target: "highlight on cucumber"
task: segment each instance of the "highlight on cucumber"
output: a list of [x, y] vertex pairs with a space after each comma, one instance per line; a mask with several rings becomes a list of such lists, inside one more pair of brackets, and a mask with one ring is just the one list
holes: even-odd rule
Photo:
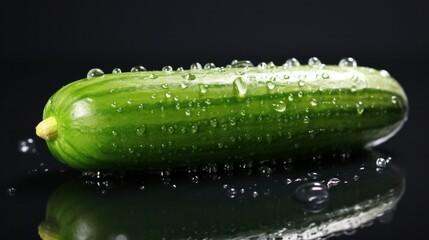
[[294, 58], [289, 59], [281, 66], [263, 62], [255, 66], [248, 60], [235, 60], [229, 65], [218, 67], [212, 63], [205, 64], [193, 63], [188, 70], [180, 67], [175, 70], [170, 66], [163, 67], [161, 71], [148, 71], [144, 66], [134, 66], [128, 73], [115, 68], [110, 75], [95, 67], [88, 72], [87, 77], [64, 86], [49, 99], [43, 111], [43, 120], [36, 126], [36, 134], [45, 140], [53, 156], [73, 168], [88, 171], [133, 171], [137, 170], [195, 166], [210, 163], [236, 162], [253, 160], [267, 160], [289, 156], [314, 155], [336, 152], [348, 152], [380, 144], [395, 135], [406, 121], [408, 112], [408, 100], [402, 87], [387, 71], [359, 66], [353, 58], [344, 58], [336, 65], [326, 65], [314, 56], [303, 66]]

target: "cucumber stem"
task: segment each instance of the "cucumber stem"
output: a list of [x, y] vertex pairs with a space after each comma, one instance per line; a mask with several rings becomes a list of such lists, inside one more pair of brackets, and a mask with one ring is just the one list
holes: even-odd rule
[[38, 227], [38, 233], [41, 239], [44, 240], [58, 240], [59, 238], [59, 230], [57, 224], [48, 220], [44, 220]]
[[56, 139], [58, 130], [57, 126], [57, 122], [55, 118], [55, 117], [50, 116], [52, 117], [49, 117], [40, 122], [36, 127], [36, 135], [48, 141]]

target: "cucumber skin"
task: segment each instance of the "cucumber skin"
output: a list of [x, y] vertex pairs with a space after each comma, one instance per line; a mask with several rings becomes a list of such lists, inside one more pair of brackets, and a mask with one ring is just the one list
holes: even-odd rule
[[[180, 72], [164, 72], [158, 71], [109, 74], [94, 78], [78, 80], [63, 87], [50, 98], [44, 110], [43, 119], [54, 116], [58, 123], [58, 138], [46, 143], [54, 156], [66, 164], [76, 169], [90, 171], [128, 171], [169, 167], [195, 166], [206, 163], [218, 163], [267, 159], [273, 157], [321, 153], [335, 151], [347, 151], [381, 143], [396, 133], [407, 118], [408, 104], [406, 95], [396, 80], [373, 69], [364, 67], [325, 66], [321, 68], [301, 66], [289, 68], [278, 67], [270, 69], [250, 68], [231, 68], [227, 69], [191, 70]], [[187, 74], [193, 74], [196, 80], [185, 80]]]

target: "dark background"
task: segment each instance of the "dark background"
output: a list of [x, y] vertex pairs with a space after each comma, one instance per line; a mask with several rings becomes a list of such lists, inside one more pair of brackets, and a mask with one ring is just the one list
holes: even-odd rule
[[[343, 1], [334, 0], [266, 1], [105, 1], [98, 3], [90, 1], [3, 1], [1, 8], [1, 90], [2, 145], [1, 168], [2, 204], [1, 217], [3, 221], [0, 235], [2, 239], [37, 239], [36, 227], [43, 215], [46, 201], [50, 193], [62, 181], [53, 179], [25, 193], [18, 186], [15, 197], [7, 197], [6, 188], [15, 186], [17, 181], [30, 181], [27, 172], [43, 162], [51, 169], [65, 168], [51, 157], [42, 141], [35, 138], [34, 127], [41, 119], [42, 110], [48, 98], [63, 85], [86, 76], [87, 70], [97, 67], [109, 73], [116, 66], [127, 72], [133, 65], [142, 65], [149, 69], [160, 69], [165, 65], [188, 68], [192, 62], [213, 62], [218, 66], [228, 64], [234, 59], [247, 59], [256, 64], [262, 61], [283, 64], [287, 58], [296, 57], [304, 64], [309, 57], [316, 56], [326, 64], [337, 64], [341, 58], [348, 56], [354, 57], [358, 64], [386, 70], [402, 84], [409, 98], [410, 109], [408, 122], [398, 134], [380, 147], [395, 156], [397, 163], [406, 170], [407, 184], [405, 195], [398, 205], [393, 222], [360, 230], [354, 235], [343, 239], [417, 239], [428, 232], [429, 212], [427, 201], [429, 194], [427, 175], [429, 165], [426, 146], [428, 133], [426, 113], [429, 105], [428, 86], [429, 47], [427, 7], [424, 1]], [[30, 137], [36, 140], [38, 154], [21, 154], [17, 146], [19, 140]]]

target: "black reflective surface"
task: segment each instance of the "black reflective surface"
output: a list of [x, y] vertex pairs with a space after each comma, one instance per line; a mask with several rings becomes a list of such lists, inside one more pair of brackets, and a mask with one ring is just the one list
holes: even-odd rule
[[[94, 221], [106, 225], [113, 224], [115, 232], [97, 231], [119, 239], [128, 236], [139, 236], [128, 239], [140, 239], [147, 232], [134, 231], [128, 220], [148, 222], [153, 238], [178, 236], [228, 238], [246, 236], [273, 237], [280, 232], [287, 238], [293, 229], [307, 229], [312, 234], [315, 225], [329, 222], [325, 215], [374, 199], [373, 193], [380, 190], [380, 201], [393, 202], [396, 207], [374, 221], [361, 224], [356, 231], [351, 230], [332, 239], [424, 239], [429, 230], [427, 226], [429, 213], [427, 202], [429, 195], [427, 172], [429, 165], [427, 158], [427, 101], [428, 77], [427, 70], [428, 42], [426, 9], [424, 1], [360, 1], [351, 3], [346, 1], [264, 1], [259, 3], [222, 1], [191, 1], [187, 2], [147, 1], [136, 3], [105, 2], [101, 4], [82, 2], [67, 3], [51, 1], [45, 3], [22, 1], [3, 3], [2, 8], [2, 49], [1, 82], [2, 86], [1, 191], [1, 239], [39, 239], [38, 226], [64, 204], [71, 203], [70, 224], [79, 217], [93, 217]], [[386, 70], [400, 82], [408, 96], [410, 106], [409, 119], [400, 132], [387, 142], [374, 149], [372, 153], [392, 158], [388, 172], [397, 173], [393, 196], [377, 187], [389, 187], [381, 180], [386, 172], [369, 171], [367, 176], [353, 166], [373, 164], [376, 156], [360, 159], [354, 155], [346, 162], [330, 162], [320, 165], [299, 165], [287, 172], [280, 163], [268, 178], [257, 167], [249, 177], [246, 171], [237, 169], [227, 174], [217, 173], [217, 179], [206, 172], [197, 174], [198, 180], [188, 173], [170, 175], [169, 185], [159, 175], [135, 176], [128, 180], [108, 179], [113, 185], [106, 187], [100, 179], [91, 180], [64, 166], [53, 158], [42, 141], [35, 137], [34, 127], [40, 121], [43, 107], [49, 97], [63, 85], [84, 77], [89, 69], [97, 67], [109, 72], [116, 66], [127, 72], [133, 65], [143, 65], [149, 69], [160, 69], [165, 65], [189, 67], [195, 61], [227, 65], [234, 59], [248, 59], [256, 64], [262, 61], [283, 64], [288, 57], [295, 57], [304, 63], [314, 55], [327, 64], [337, 64], [342, 57], [353, 56], [358, 64]], [[288, 185], [288, 179], [306, 178], [311, 183], [311, 172], [321, 173], [315, 180], [325, 183], [337, 173], [341, 175], [339, 185], [328, 189], [328, 195], [321, 189], [315, 197], [315, 204], [303, 204], [301, 199], [293, 195], [301, 183], [293, 182]], [[154, 221], [149, 221], [141, 214], [143, 206], [132, 204], [149, 200]], [[94, 205], [110, 209], [116, 214], [102, 210], [90, 216], [82, 208], [98, 209]], [[27, 138], [33, 139], [36, 151], [25, 150]], [[202, 204], [191, 207], [187, 198], [196, 194], [194, 200]], [[156, 215], [162, 208], [162, 200], [168, 206], [166, 215]], [[65, 201], [58, 201], [59, 194], [73, 194]], [[254, 198], [252, 185], [256, 183], [260, 188]], [[222, 206], [230, 211], [216, 211], [215, 206]], [[329, 219], [333, 222], [340, 221], [331, 215]], [[174, 197], [186, 203], [173, 202]], [[62, 219], [57, 218], [57, 225], [61, 226]], [[97, 229], [93, 225], [89, 224], [89, 229]]]

